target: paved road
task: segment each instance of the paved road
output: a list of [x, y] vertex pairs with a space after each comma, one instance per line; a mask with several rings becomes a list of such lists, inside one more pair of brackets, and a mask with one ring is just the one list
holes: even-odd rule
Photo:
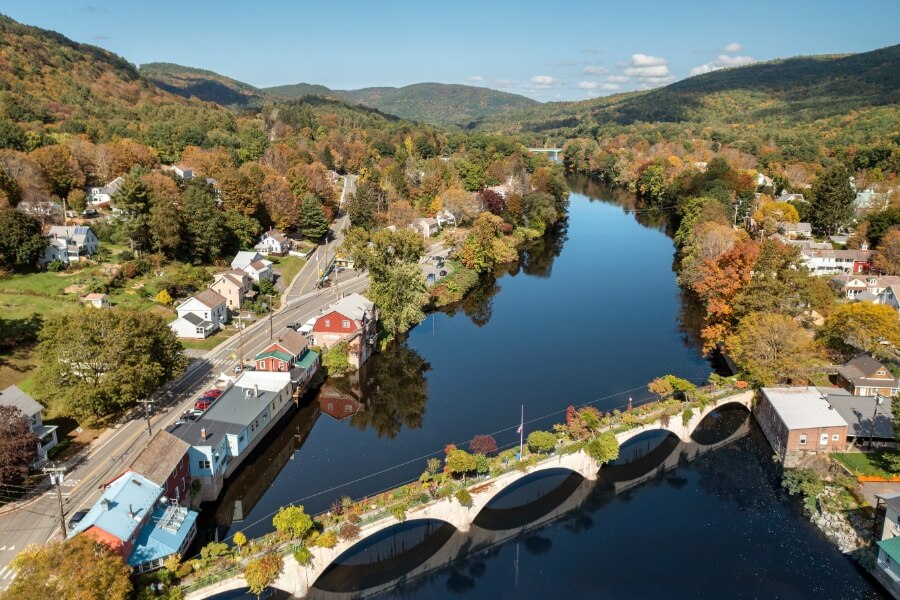
[[[287, 305], [269, 318], [263, 319], [245, 329], [242, 336], [234, 336], [201, 358], [192, 361], [185, 375], [159, 392], [151, 419], [151, 426], [154, 431], [172, 424], [184, 410], [190, 407], [198, 394], [211, 386], [220, 373], [232, 374], [237, 361], [231, 357], [240, 355], [242, 340], [244, 358], [249, 360], [270, 341], [270, 331], [274, 334], [291, 322], [302, 322], [320, 314], [342, 294], [364, 291], [368, 286], [368, 278], [351, 271], [340, 273], [330, 287], [317, 289], [318, 275], [316, 260], [308, 260], [286, 292]], [[101, 485], [116, 476], [145, 446], [148, 439], [147, 426], [142, 413], [135, 412], [133, 418], [105, 432], [75, 464], [71, 464], [62, 488], [66, 520], [78, 510], [87, 509], [99, 499]], [[9, 568], [9, 562], [29, 543], [42, 543], [60, 534], [57, 493], [52, 490], [33, 499], [16, 510], [0, 514], [0, 591], [4, 591], [16, 576]], [[345, 214], [333, 223], [327, 246], [320, 248], [319, 266], [325, 267], [343, 238], [342, 231], [349, 223]], [[356, 176], [346, 176], [340, 203], [355, 189]]]

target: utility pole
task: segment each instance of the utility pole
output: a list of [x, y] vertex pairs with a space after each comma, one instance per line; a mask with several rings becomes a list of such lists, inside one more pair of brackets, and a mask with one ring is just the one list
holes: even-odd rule
[[270, 341], [274, 339], [273, 330], [273, 320], [274, 314], [272, 310], [271, 309], [271, 298], [270, 296], [269, 301], [270, 307], [269, 316]]
[[239, 339], [239, 361], [240, 359], [239, 365], [242, 372], [244, 361], [243, 333], [243, 322], [242, 317], [240, 313], [238, 313], [238, 317]]
[[150, 399], [141, 399], [136, 402], [138, 402], [144, 405], [146, 422], [147, 422], [147, 426], [148, 436], [152, 438], [152, 433], [150, 415], [150, 406], [154, 401]]
[[65, 468], [59, 467], [48, 467], [43, 469], [43, 472], [49, 474], [51, 478], [51, 483], [56, 486], [59, 510], [60, 525], [64, 541], [66, 539], [68, 534], [65, 520], [61, 488], [64, 478]]

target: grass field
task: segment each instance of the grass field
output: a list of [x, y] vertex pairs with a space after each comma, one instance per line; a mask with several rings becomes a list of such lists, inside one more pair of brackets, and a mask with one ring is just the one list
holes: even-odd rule
[[306, 262], [301, 258], [294, 256], [277, 257], [277, 264], [273, 265], [273, 269], [281, 276], [285, 286], [289, 285], [294, 278]]
[[199, 340], [181, 339], [180, 341], [185, 349], [200, 350], [211, 350], [230, 337], [237, 333], [236, 329], [229, 327], [216, 333], [216, 334], [203, 340]]
[[846, 466], [850, 471], [857, 475], [863, 475], [890, 478], [900, 474], [891, 472], [885, 457], [887, 453], [897, 451], [885, 450], [875, 450], [865, 453], [860, 452], [854, 453], [834, 453], [829, 456]]

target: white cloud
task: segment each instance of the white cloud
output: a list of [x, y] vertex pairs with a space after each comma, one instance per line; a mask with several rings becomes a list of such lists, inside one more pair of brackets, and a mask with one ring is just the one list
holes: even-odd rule
[[[610, 83], [604, 83], [592, 81], [582, 81], [576, 86], [580, 89], [587, 90], [615, 91], [621, 88], [618, 84]], [[595, 92], [591, 97], [597, 96]]]
[[638, 53], [632, 55], [630, 62], [622, 65], [624, 76], [612, 76], [616, 79], [609, 78], [610, 82], [623, 83], [631, 77], [636, 78], [636, 83], [640, 89], [646, 89], [671, 82], [674, 78], [669, 69], [667, 59], [646, 54]]
[[662, 58], [640, 53], [632, 54], [630, 66], [635, 67], [651, 67], [667, 65], [667, 60]]
[[624, 73], [629, 76], [640, 78], [659, 77], [663, 77], [670, 74], [668, 67], [669, 66], [662, 65], [658, 66], [632, 67], [624, 69]]
[[516, 83], [514, 80], [502, 79], [492, 81], [495, 87], [503, 89], [515, 87]]
[[728, 67], [742, 66], [756, 62], [756, 59], [749, 56], [730, 56], [722, 54], [718, 56], [714, 61], [695, 67], [689, 72], [691, 76], [699, 75], [711, 72]]
[[578, 84], [578, 88], [586, 90], [591, 90], [596, 89], [600, 86], [598, 82], [590, 81], [583, 81]]
[[473, 82], [481, 82], [485, 79], [481, 76], [474, 75], [476, 76], [469, 76], [466, 81]]
[[737, 42], [733, 42], [721, 48], [723, 52], [732, 53], [739, 52], [744, 49], [741, 44]]
[[625, 83], [629, 81], [630, 77], [622, 75], [609, 75], [606, 80], [612, 83]]
[[560, 81], [560, 80], [548, 75], [536, 75], [531, 78], [530, 81], [534, 86], [541, 89], [545, 89], [563, 84], [564, 82]]
[[602, 83], [599, 88], [600, 89], [606, 91], [615, 91], [620, 89], [620, 85], [613, 83]]
[[583, 72], [587, 74], [604, 74], [608, 73], [608, 69], [602, 66], [588, 65], [583, 68]]

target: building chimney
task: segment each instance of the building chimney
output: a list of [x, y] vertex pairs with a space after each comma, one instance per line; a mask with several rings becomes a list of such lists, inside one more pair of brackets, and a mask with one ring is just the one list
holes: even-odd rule
[[205, 441], [207, 438], [207, 433], [205, 428], [201, 428], [200, 437], [201, 435], [201, 440]]
[[110, 503], [109, 499], [105, 498], [101, 501], [101, 505], [104, 511], [108, 511], [110, 508]]
[[254, 397], [258, 399], [259, 397], [259, 393], [258, 384], [254, 384]]

